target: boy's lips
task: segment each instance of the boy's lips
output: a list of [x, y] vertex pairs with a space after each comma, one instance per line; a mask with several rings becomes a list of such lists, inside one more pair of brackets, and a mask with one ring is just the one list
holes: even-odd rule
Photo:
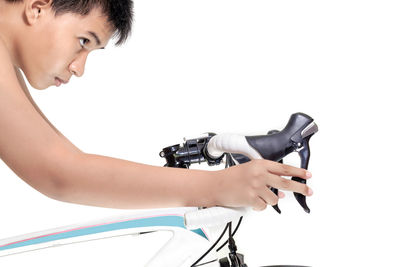
[[56, 86], [58, 87], [62, 84], [65, 84], [69, 82], [67, 81], [65, 81], [59, 78], [60, 77], [55, 77]]

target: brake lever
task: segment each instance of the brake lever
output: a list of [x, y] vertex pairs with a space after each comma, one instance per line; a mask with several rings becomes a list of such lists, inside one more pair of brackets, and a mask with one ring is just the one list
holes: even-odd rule
[[[301, 161], [301, 168], [306, 169], [308, 168], [309, 158], [310, 160], [310, 154], [309, 141], [311, 137], [313, 134], [310, 135], [303, 139], [303, 142], [298, 146], [302, 148], [301, 149], [295, 151], [299, 154]], [[294, 193], [295, 198], [298, 202], [303, 208], [305, 212], [310, 213], [310, 210], [306, 202], [306, 197], [302, 194], [295, 192]], [[302, 178], [298, 177], [292, 177], [291, 180], [305, 184], [306, 184], [306, 180]], [[272, 207], [281, 215], [281, 211], [277, 204]], [[270, 190], [278, 196], [278, 189], [271, 187]], [[277, 130], [272, 130], [267, 133], [270, 134], [274, 134], [280, 132]], [[278, 161], [279, 163], [283, 164], [283, 160], [282, 159]]]
[[[309, 141], [311, 137], [314, 134], [311, 134], [303, 139], [302, 145], [302, 149], [298, 151], [301, 161], [301, 168], [306, 169], [308, 168], [308, 166], [310, 155]], [[306, 200], [306, 196], [302, 194], [295, 192], [294, 191], [294, 195], [299, 204], [302, 206], [305, 212], [310, 213], [310, 210], [307, 205]], [[292, 177], [292, 180], [305, 184], [306, 184], [306, 180], [302, 178], [298, 177]]]
[[[308, 169], [308, 165], [310, 157], [310, 152], [309, 141], [311, 137], [314, 133], [313, 133], [308, 136], [304, 138], [302, 142], [296, 144], [297, 147], [295, 151], [299, 154], [301, 162], [301, 166], [300, 167], [304, 169]], [[310, 210], [306, 202], [306, 196], [302, 194], [295, 192], [294, 191], [294, 195], [297, 201], [301, 206], [304, 210], [305, 212], [310, 213]], [[302, 178], [298, 177], [292, 177], [291, 180], [305, 184], [306, 184], [306, 180]], [[281, 211], [277, 204], [272, 207], [281, 215]], [[278, 189], [271, 187], [270, 190], [278, 196]], [[280, 132], [277, 130], [272, 130], [267, 133], [269, 134], [274, 134]], [[282, 159], [278, 161], [279, 163], [283, 164], [283, 160]]]
[[[284, 157], [293, 152], [297, 152], [301, 160], [301, 168], [307, 169], [310, 156], [310, 152], [309, 141], [312, 135], [318, 131], [318, 127], [310, 116], [303, 113], [294, 113], [290, 118], [288, 123], [281, 131], [275, 130], [269, 131], [267, 135], [262, 136], [246, 136], [247, 141], [251, 147], [255, 149], [260, 155], [264, 159], [275, 161], [281, 163]], [[307, 205], [306, 200], [306, 196], [299, 193], [294, 193], [295, 197], [297, 201], [308, 214], [310, 210]], [[298, 177], [290, 178], [294, 181], [306, 184], [306, 180]], [[276, 188], [269, 187], [277, 196], [279, 191]], [[281, 213], [278, 205], [273, 205], [274, 209], [279, 213]]]

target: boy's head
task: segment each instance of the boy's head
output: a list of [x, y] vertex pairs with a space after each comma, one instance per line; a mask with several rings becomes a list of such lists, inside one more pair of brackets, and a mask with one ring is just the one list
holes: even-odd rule
[[9, 11], [6, 15], [10, 27], [1, 30], [0, 34], [5, 34], [11, 44], [14, 56], [14, 63], [23, 70], [31, 86], [37, 89], [44, 89], [52, 85], [60, 85], [59, 80], [68, 81], [72, 75], [79, 76], [83, 75], [85, 63], [89, 52], [98, 49], [104, 48], [111, 38], [116, 38], [116, 45], [122, 44], [130, 36], [133, 16], [133, 0], [5, 0]]

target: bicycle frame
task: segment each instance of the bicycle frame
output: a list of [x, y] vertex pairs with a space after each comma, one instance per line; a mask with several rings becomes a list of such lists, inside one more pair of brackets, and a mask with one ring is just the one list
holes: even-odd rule
[[[111, 237], [161, 231], [168, 231], [172, 233], [172, 236], [145, 266], [149, 267], [172, 266], [189, 266], [206, 251], [214, 240], [208, 230], [204, 228], [189, 230], [185, 225], [185, 214], [192, 211], [196, 211], [200, 208], [194, 207], [187, 208], [162, 209], [110, 218], [79, 224], [71, 225], [53, 229], [37, 232], [0, 240], [0, 257], [31, 251], [65, 245]], [[214, 253], [210, 253], [202, 262], [208, 263], [201, 266], [214, 267], [219, 267], [218, 259]]]

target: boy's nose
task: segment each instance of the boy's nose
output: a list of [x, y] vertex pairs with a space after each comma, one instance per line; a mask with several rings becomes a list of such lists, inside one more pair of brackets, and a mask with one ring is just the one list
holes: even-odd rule
[[87, 57], [88, 54], [86, 53], [82, 53], [69, 65], [69, 70], [71, 74], [77, 76], [77, 77], [81, 77], [84, 73], [84, 70]]

